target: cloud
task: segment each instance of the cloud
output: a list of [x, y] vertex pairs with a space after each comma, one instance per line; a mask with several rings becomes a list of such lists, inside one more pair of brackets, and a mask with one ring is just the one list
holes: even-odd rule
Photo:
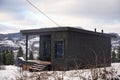
[[[108, 32], [112, 30], [119, 32], [119, 31], [115, 29], [118, 29], [120, 21], [120, 4], [119, 6], [120, 0], [28, 0], [30, 1], [40, 9], [44, 12], [51, 18], [55, 21], [62, 26], [80, 26], [86, 29], [94, 29], [95, 27], [101, 30], [101, 29], [105, 29], [105, 31], [109, 31]], [[35, 28], [48, 27], [53, 26], [57, 26], [53, 23], [43, 15], [36, 10], [27, 3], [26, 0], [0, 0], [0, 25], [0, 29], [2, 25], [8, 26], [9, 27], [10, 25], [11, 30], [12, 30], [16, 31], [14, 29], [18, 30], [24, 29]], [[107, 26], [112, 26], [110, 27]], [[15, 28], [13, 29], [11, 28]], [[17, 29], [16, 28], [17, 26]]]
[[[0, 18], [1, 16], [0, 21], [5, 21], [3, 22], [13, 20], [18, 18], [19, 20], [22, 16], [23, 18], [22, 11], [23, 13], [25, 9], [22, 8], [23, 5], [22, 4], [20, 1], [21, 0], [1, 0], [0, 7]], [[21, 6], [21, 7], [20, 8], [20, 6]]]
[[12, 29], [10, 27], [0, 24], [0, 31], [2, 31], [6, 30], [6, 27], [8, 29]]
[[[80, 19], [84, 17], [86, 20], [86, 18], [89, 19], [95, 23], [102, 24], [110, 24], [119, 23], [120, 21], [120, 4], [119, 6], [120, 0], [58, 0], [60, 1], [56, 0], [39, 0], [39, 3], [38, 0], [29, 0], [38, 7], [45, 12], [50, 16], [52, 15], [56, 15], [57, 18], [60, 15], [64, 15], [60, 18], [64, 18], [64, 17], [69, 15], [70, 16], [71, 16], [75, 19], [76, 17]], [[69, 19], [64, 22], [68, 23], [67, 21], [71, 20], [70, 19], [69, 17], [67, 18]], [[77, 22], [72, 22], [75, 23]]]
[[77, 4], [76, 2], [73, 7], [72, 5], [69, 11], [69, 13], [74, 13], [72, 14], [80, 15], [92, 18], [100, 19], [105, 20], [120, 20], [120, 14], [119, 16], [120, 12], [120, 4], [119, 6], [120, 0], [88, 0], [90, 1], [86, 0], [76, 0]]
[[120, 16], [119, 17], [120, 9], [120, 4], [119, 6], [120, 0], [46, 0], [42, 1], [44, 0], [39, 0], [39, 3], [38, 0], [29, 0], [35, 4], [39, 7], [46, 11], [48, 11], [52, 13], [53, 12], [55, 13], [60, 12], [62, 14], [63, 12], [63, 14], [67, 13], [66, 14], [75, 15], [82, 16], [93, 17], [104, 18], [102, 19], [109, 18], [107, 19], [114, 18], [119, 18]]
[[17, 28], [13, 28], [12, 26], [8, 25], [6, 25], [0, 24], [0, 33], [6, 34], [7, 33], [11, 32], [15, 32], [15, 29], [17, 33], [18, 32]]

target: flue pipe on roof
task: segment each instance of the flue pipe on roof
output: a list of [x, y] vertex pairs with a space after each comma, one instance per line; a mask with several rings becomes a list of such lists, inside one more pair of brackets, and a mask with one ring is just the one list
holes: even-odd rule
[[96, 33], [96, 28], [94, 29], [95, 31]]
[[101, 30], [102, 33], [105, 31]]

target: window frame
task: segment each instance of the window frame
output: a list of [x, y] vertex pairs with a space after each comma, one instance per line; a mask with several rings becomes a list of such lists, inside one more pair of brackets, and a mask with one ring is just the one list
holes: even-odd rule
[[[54, 58], [57, 59], [64, 59], [65, 49], [65, 47], [64, 40], [58, 40], [54, 41]], [[56, 49], [57, 42], [62, 42], [62, 48], [63, 52], [62, 50], [63, 54], [62, 52], [62, 57], [58, 57], [56, 52], [58, 51], [56, 51], [57, 47]]]

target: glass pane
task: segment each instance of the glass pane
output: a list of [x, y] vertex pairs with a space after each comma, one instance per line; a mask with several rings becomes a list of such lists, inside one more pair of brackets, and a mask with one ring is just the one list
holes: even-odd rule
[[47, 60], [49, 60], [51, 58], [50, 53], [51, 53], [50, 49], [51, 49], [50, 45], [50, 41], [48, 40], [49, 41], [44, 41], [43, 45], [44, 43], [43, 47], [44, 49], [43, 53], [43, 57]]
[[63, 41], [56, 41], [55, 44], [55, 57], [58, 58], [63, 58], [64, 51], [63, 47], [64, 49]]

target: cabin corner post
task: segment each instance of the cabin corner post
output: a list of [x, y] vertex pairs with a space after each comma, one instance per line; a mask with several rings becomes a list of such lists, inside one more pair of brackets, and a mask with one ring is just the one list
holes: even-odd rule
[[28, 35], [26, 35], [26, 62], [28, 59]]
[[39, 33], [39, 61], [40, 59], [40, 37], [41, 35]]

